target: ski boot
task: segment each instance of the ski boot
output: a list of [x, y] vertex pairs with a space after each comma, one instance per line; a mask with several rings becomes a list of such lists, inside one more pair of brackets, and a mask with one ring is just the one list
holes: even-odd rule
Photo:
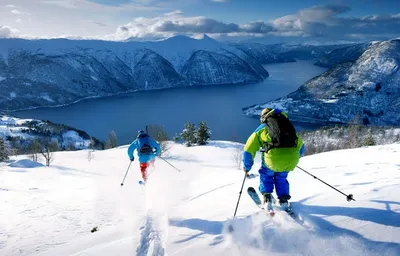
[[270, 203], [272, 203], [272, 197], [270, 193], [264, 193], [262, 194], [263, 196], [263, 201], [264, 199], [263, 203], [266, 204], [269, 202]]
[[292, 197], [289, 196], [283, 196], [279, 198], [279, 204], [282, 209], [287, 212], [290, 212], [291, 210], [291, 206], [288, 200]]
[[273, 198], [271, 194], [269, 193], [263, 193], [263, 208], [271, 215], [269, 216], [274, 216], [275, 214], [275, 213], [272, 206], [273, 200]]

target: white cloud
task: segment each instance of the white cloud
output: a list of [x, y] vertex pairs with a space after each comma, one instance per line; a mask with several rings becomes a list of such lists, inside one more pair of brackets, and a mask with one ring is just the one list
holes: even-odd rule
[[0, 25], [0, 38], [10, 38], [15, 36], [15, 33], [19, 32], [17, 30], [12, 28], [8, 26], [4, 26]]
[[[362, 17], [352, 17], [342, 16], [350, 10], [347, 6], [333, 5], [316, 6], [300, 10], [296, 13], [287, 15], [268, 22], [260, 20], [242, 24], [225, 22], [205, 16], [187, 16], [180, 9], [160, 15], [160, 11], [169, 9], [166, 1], [156, 0], [126, 0], [124, 4], [107, 5], [94, 2], [90, 0], [28, 0], [15, 0], [8, 11], [4, 13], [3, 24], [18, 24], [18, 36], [35, 37], [59, 37], [63, 35], [72, 38], [101, 38], [107, 40], [118, 40], [132, 37], [143, 40], [164, 38], [176, 35], [185, 35], [193, 37], [199, 37], [204, 33], [214, 38], [251, 37], [272, 37], [276, 38], [299, 37], [313, 37], [326, 38], [330, 40], [337, 39], [361, 38], [377, 40], [381, 37], [398, 37], [400, 22], [400, 14], [386, 15], [373, 15]], [[138, 13], [144, 16], [149, 14], [158, 15], [151, 17], [137, 17], [128, 22], [119, 17], [131, 15], [135, 17]], [[17, 19], [15, 15], [19, 18], [21, 14], [29, 14], [21, 11], [27, 11], [34, 19]], [[187, 1], [191, 2], [201, 0], [169, 0], [175, 2]], [[4, 35], [7, 29], [3, 28]]]
[[400, 15], [376, 15], [359, 18], [353, 17], [340, 17], [339, 15], [347, 12], [351, 9], [349, 7], [337, 5], [327, 5], [323, 6], [316, 6], [300, 10], [297, 14], [284, 16], [273, 21], [272, 23], [275, 30], [273, 34], [287, 36], [286, 35], [328, 37], [334, 38], [353, 37], [356, 35], [366, 37], [370, 36], [375, 37], [378, 35], [391, 37], [394, 35], [399, 33], [400, 19]]
[[247, 36], [258, 37], [265, 36], [288, 37], [318, 37], [335, 39], [353, 38], [357, 36], [371, 37], [384, 36], [392, 37], [399, 32], [400, 22], [400, 14], [392, 15], [378, 15], [359, 18], [352, 17], [344, 18], [339, 15], [348, 12], [350, 8], [339, 5], [324, 5], [303, 9], [294, 14], [284, 16], [267, 23], [263, 21], [258, 21], [244, 24], [226, 23], [217, 20], [202, 16], [185, 16], [182, 11], [176, 11], [152, 18], [137, 18], [125, 25], [118, 27], [116, 34], [117, 39], [122, 39], [131, 37], [136, 38], [161, 38], [181, 34], [196, 37], [202, 34], [209, 34], [215, 37], [223, 35], [232, 37], [237, 36]]
[[185, 34], [196, 37], [200, 34], [229, 34], [233, 35], [238, 34], [265, 34], [272, 31], [272, 27], [264, 22], [261, 21], [240, 25], [233, 23], [226, 23], [202, 16], [185, 17], [182, 11], [174, 11], [155, 18], [145, 18], [143, 17], [134, 19], [133, 21], [125, 25], [118, 27], [116, 32], [117, 38], [122, 39], [131, 37], [138, 38], [152, 38], [150, 37], [161, 38], [179, 34]]
[[6, 5], [6, 8], [16, 8], [16, 6], [14, 5]]
[[20, 10], [14, 9], [10, 11], [12, 12], [11, 13], [18, 15], [27, 14], [27, 13], [19, 11]]

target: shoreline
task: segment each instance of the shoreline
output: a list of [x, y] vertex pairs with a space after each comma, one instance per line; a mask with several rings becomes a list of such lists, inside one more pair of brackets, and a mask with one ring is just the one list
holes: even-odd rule
[[232, 83], [210, 84], [190, 84], [183, 86], [178, 86], [163, 88], [149, 89], [139, 90], [141, 89], [132, 90], [104, 95], [96, 96], [90, 96], [79, 99], [69, 103], [54, 105], [41, 106], [21, 108], [17, 109], [10, 110], [6, 110], [0, 109], [0, 113], [10, 114], [13, 113], [22, 111], [33, 110], [44, 108], [56, 108], [68, 106], [78, 103], [85, 100], [98, 99], [112, 97], [126, 94], [135, 93], [155, 91], [169, 90], [173, 89], [188, 88], [195, 87], [199, 88], [211, 86], [231, 86], [251, 84], [255, 84], [260, 83], [264, 81], [270, 77], [267, 77], [261, 81], [255, 82], [244, 82]]

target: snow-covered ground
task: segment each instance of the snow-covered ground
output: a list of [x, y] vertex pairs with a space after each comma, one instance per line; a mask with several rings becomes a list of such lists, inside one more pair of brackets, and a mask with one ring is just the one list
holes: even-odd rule
[[[244, 173], [235, 168], [234, 157], [237, 145], [228, 142], [214, 141], [209, 145], [187, 148], [181, 145], [173, 144], [166, 159], [182, 171], [178, 172], [159, 158], [146, 187], [139, 185], [140, 174], [137, 160], [133, 163], [123, 186], [119, 186], [129, 163], [125, 146], [114, 149], [94, 152], [94, 157], [88, 162], [88, 151], [62, 152], [55, 154], [55, 160], [49, 168], [32, 162], [23, 156], [16, 157], [9, 163], [2, 163], [0, 174], [0, 255], [39, 255], [43, 256], [84, 255], [280, 255], [400, 255], [400, 145], [396, 144], [349, 150], [336, 151], [302, 158], [298, 165], [346, 193], [352, 193], [356, 201], [347, 202], [345, 197], [298, 169], [289, 175], [293, 207], [300, 219], [298, 223], [279, 210], [273, 219], [258, 210], [245, 192], [250, 185], [257, 188], [259, 180], [257, 169], [260, 163], [258, 159], [252, 171], [257, 177], [246, 180], [236, 219], [232, 220]], [[227, 226], [232, 223], [236, 231], [229, 233]], [[91, 233], [92, 227], [98, 227], [98, 232]]]

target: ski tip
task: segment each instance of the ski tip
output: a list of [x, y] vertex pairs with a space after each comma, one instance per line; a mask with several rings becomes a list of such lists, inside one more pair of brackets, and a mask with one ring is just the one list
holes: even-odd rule
[[248, 187], [247, 191], [250, 192], [256, 192], [254, 188], [255, 187]]

